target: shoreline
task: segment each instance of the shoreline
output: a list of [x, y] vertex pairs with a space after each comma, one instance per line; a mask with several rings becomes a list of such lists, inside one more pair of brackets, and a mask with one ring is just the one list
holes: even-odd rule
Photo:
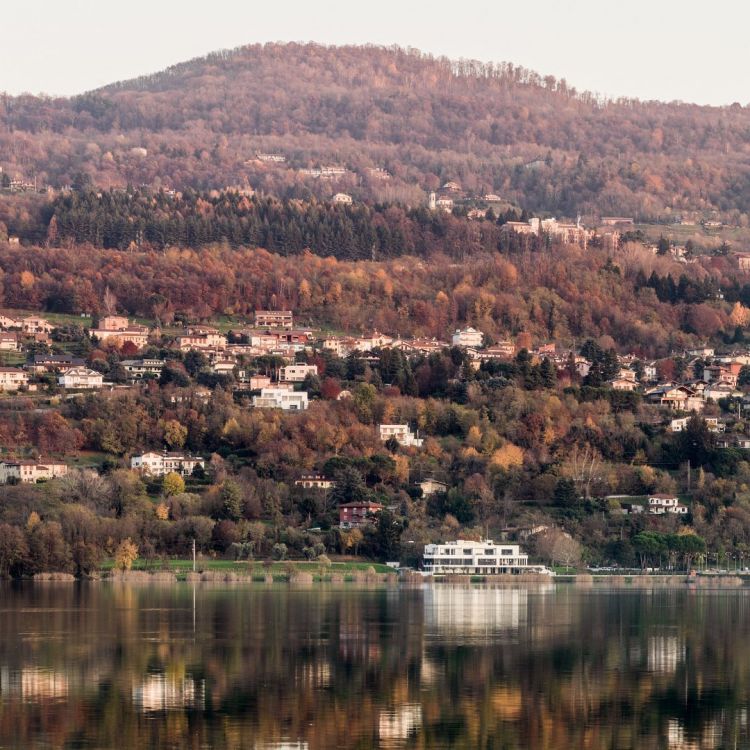
[[69, 583], [88, 582], [92, 583], [193, 584], [224, 584], [263, 585], [282, 584], [292, 586], [305, 586], [335, 584], [399, 585], [412, 586], [416, 584], [436, 586], [456, 585], [467, 586], [499, 585], [514, 586], [527, 586], [557, 584], [582, 588], [615, 589], [669, 588], [743, 588], [750, 579], [735, 575], [715, 575], [678, 573], [667, 575], [640, 574], [624, 575], [565, 574], [553, 577], [541, 575], [511, 575], [475, 576], [465, 575], [423, 576], [415, 572], [395, 573], [379, 573], [372, 571], [355, 571], [347, 573], [314, 574], [307, 571], [293, 571], [281, 573], [250, 574], [222, 571], [190, 571], [179, 574], [172, 571], [111, 571], [104, 575], [78, 578], [68, 573], [50, 572], [37, 574], [30, 578], [8, 580], [42, 583]]

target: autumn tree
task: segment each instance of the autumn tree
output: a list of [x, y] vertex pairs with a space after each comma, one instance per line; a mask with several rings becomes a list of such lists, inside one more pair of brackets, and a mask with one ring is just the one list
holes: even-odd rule
[[130, 538], [125, 538], [118, 546], [115, 553], [115, 569], [122, 571], [127, 571], [131, 569], [134, 562], [138, 557], [138, 547], [134, 544]]
[[169, 472], [164, 477], [162, 481], [162, 491], [165, 496], [168, 497], [184, 493], [185, 489], [185, 482], [181, 475], [175, 472]]

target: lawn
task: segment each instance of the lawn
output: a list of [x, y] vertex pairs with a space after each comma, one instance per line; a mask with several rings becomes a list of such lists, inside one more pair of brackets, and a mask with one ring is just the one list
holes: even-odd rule
[[[206, 558], [196, 560], [196, 570], [201, 571], [248, 572], [260, 575], [269, 571], [272, 575], [285, 575], [290, 565], [297, 571], [319, 572], [321, 568], [321, 563], [298, 560], [275, 562], [268, 567], [261, 561], [240, 561]], [[347, 574], [372, 568], [378, 573], [392, 573], [394, 570], [383, 564], [365, 562], [335, 562], [327, 569], [327, 573], [340, 573]], [[168, 564], [170, 569], [176, 573], [184, 573], [192, 570], [192, 559], [169, 559]], [[137, 559], [133, 565], [133, 570], [162, 570], [162, 562], [158, 560]], [[102, 562], [101, 569], [105, 571], [113, 570], [114, 565], [114, 559], [110, 558]]]

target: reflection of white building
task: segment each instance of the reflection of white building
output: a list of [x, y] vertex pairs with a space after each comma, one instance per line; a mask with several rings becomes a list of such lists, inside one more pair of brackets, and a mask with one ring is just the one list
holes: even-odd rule
[[264, 742], [256, 743], [254, 747], [257, 750], [309, 750], [309, 744], [305, 741], [281, 741], [277, 742]]
[[379, 747], [383, 748], [402, 747], [404, 741], [415, 734], [422, 724], [422, 709], [420, 704], [404, 704], [393, 709], [381, 711], [378, 724], [380, 743]]
[[427, 633], [449, 633], [453, 635], [478, 635], [501, 630], [516, 630], [527, 621], [528, 590], [524, 589], [506, 588], [481, 588], [445, 585], [427, 587], [424, 591], [424, 620]]
[[647, 653], [648, 670], [652, 672], [670, 674], [675, 672], [678, 666], [685, 659], [685, 642], [676, 635], [655, 635], [648, 638]]
[[19, 697], [24, 700], [33, 699], [61, 699], [69, 697], [70, 683], [68, 676], [61, 672], [35, 667], [29, 667], [16, 670], [3, 666], [0, 670], [0, 693], [3, 697], [14, 696]]
[[316, 688], [324, 688], [329, 686], [331, 681], [331, 671], [330, 664], [323, 660], [304, 664], [295, 670], [295, 683]]
[[205, 686], [203, 681], [197, 682], [191, 678], [178, 678], [168, 677], [163, 674], [154, 674], [148, 676], [137, 685], [133, 687], [132, 694], [133, 702], [138, 709], [144, 712], [162, 711], [172, 709], [195, 708], [203, 709], [205, 702]]
[[667, 750], [714, 750], [727, 746], [722, 743], [722, 728], [716, 721], [709, 721], [702, 729], [697, 737], [690, 737], [679, 719], [670, 718], [667, 725]]

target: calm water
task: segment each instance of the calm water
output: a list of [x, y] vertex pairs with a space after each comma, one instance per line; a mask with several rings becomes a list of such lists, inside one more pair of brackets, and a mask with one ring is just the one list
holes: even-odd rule
[[454, 748], [497, 750], [515, 748], [748, 748], [748, 706], [750, 702], [750, 591], [590, 591], [562, 585], [519, 589], [447, 586], [399, 589], [227, 587], [5, 584], [0, 590], [0, 748], [250, 748], [254, 750], [329, 750], [335, 748]]

